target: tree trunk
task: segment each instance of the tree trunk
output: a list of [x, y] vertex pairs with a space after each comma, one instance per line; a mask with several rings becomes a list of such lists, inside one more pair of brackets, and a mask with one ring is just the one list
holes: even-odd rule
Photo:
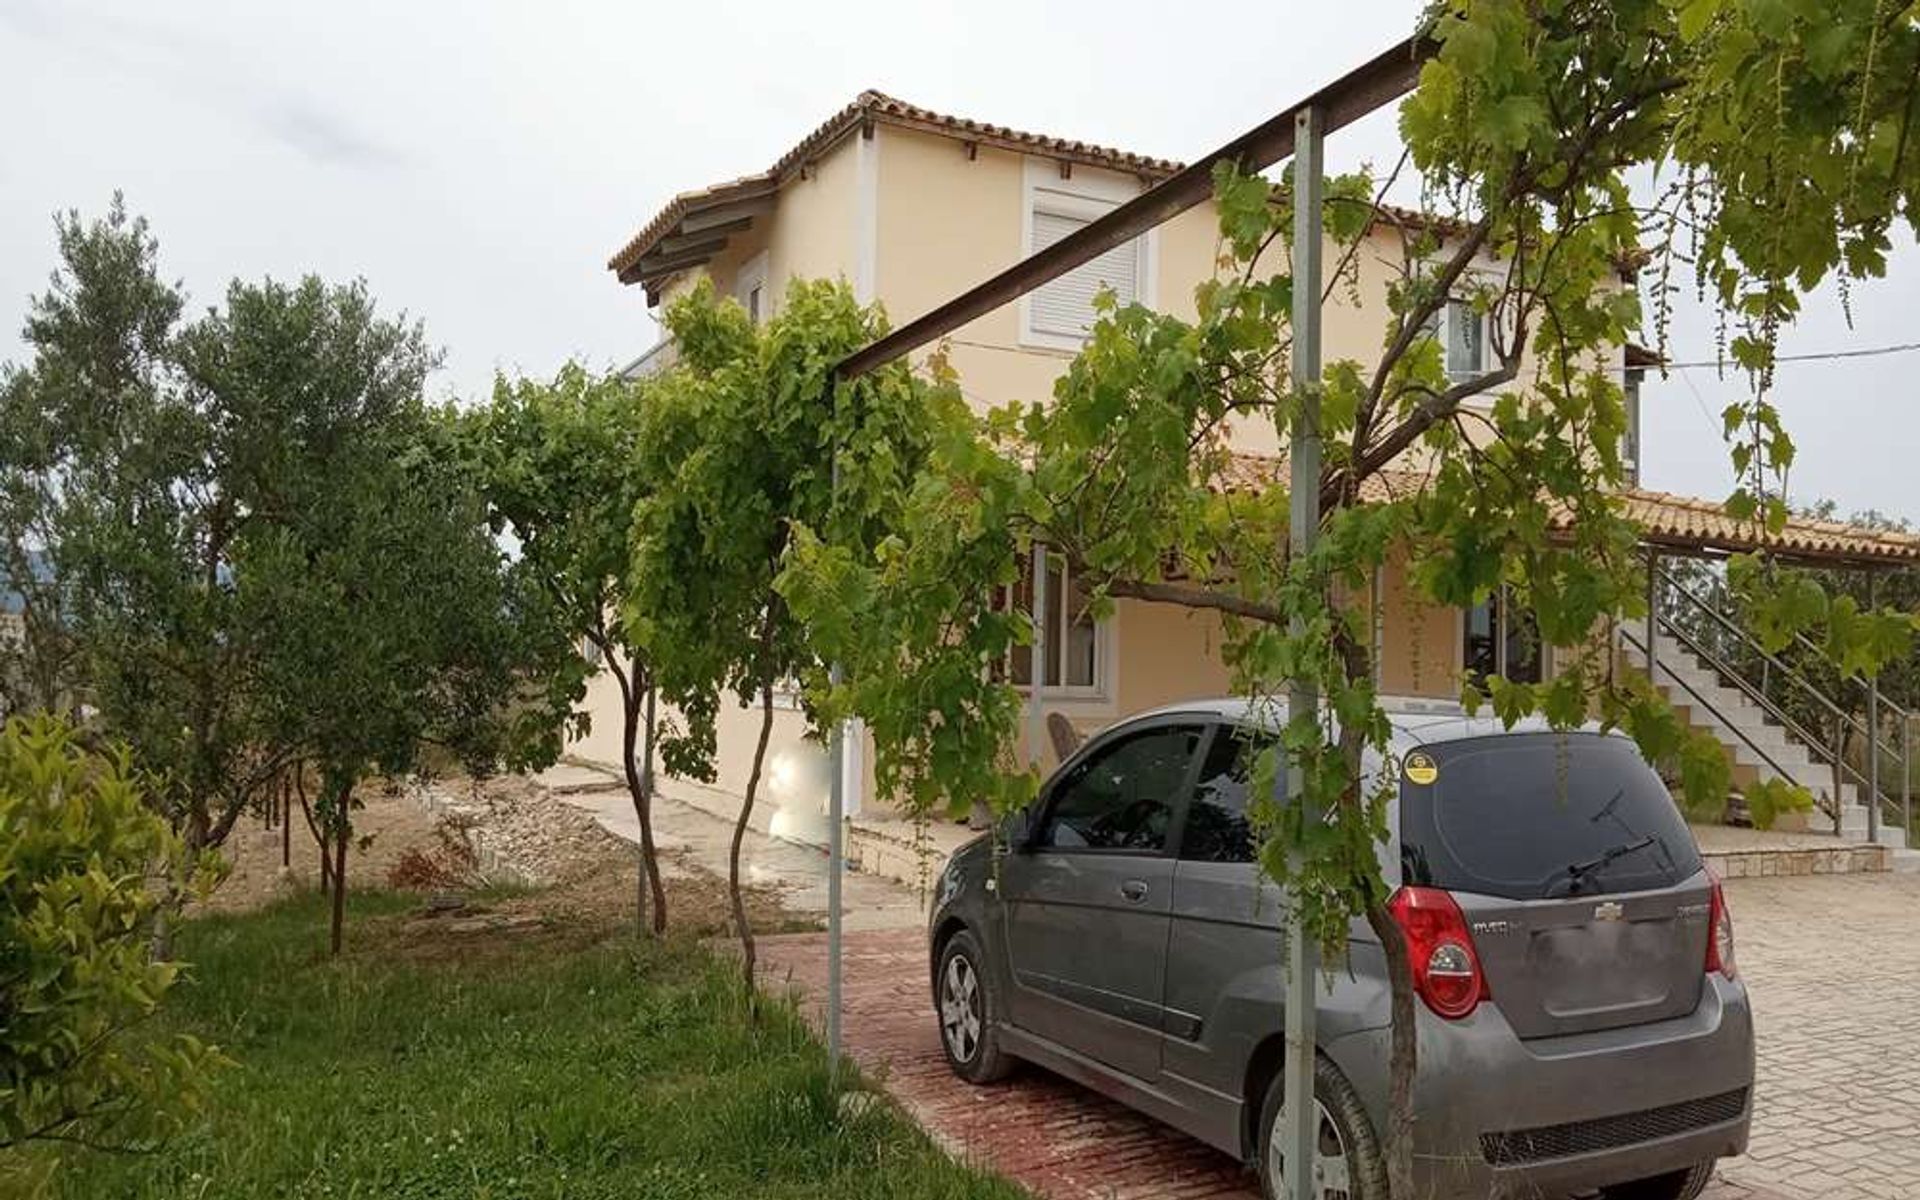
[[290, 856], [291, 852], [289, 787], [284, 778], [279, 785], [277, 802], [279, 807], [281, 840], [281, 857], [283, 870], [290, 868]]
[[[623, 772], [640, 831], [639, 864], [636, 885], [636, 931], [643, 937], [649, 929], [649, 910], [654, 934], [664, 933], [667, 921], [666, 900], [651, 826], [652, 768], [656, 722], [656, 693], [649, 680], [643, 687], [641, 670], [635, 663], [629, 673], [617, 667], [612, 646], [603, 645], [602, 651], [620, 689], [622, 702]], [[639, 742], [644, 719], [644, 761], [636, 762], [641, 755]]]
[[762, 719], [747, 785], [740, 813], [735, 825], [729, 850], [729, 893], [733, 914], [743, 951], [744, 977], [750, 998], [754, 983], [756, 954], [754, 940], [746, 912], [740, 881], [740, 855], [761, 776], [773, 718], [772, 685], [770, 680], [761, 683]]
[[1390, 986], [1390, 1048], [1387, 1123], [1384, 1140], [1390, 1200], [1410, 1200], [1414, 1197], [1413, 1166], [1413, 1087], [1418, 1061], [1415, 998], [1411, 965], [1404, 936], [1384, 903], [1371, 903], [1366, 912], [1369, 925], [1382, 947], [1387, 963]]
[[331, 840], [329, 834], [316, 819], [306, 793], [302, 777], [296, 773], [295, 780], [296, 788], [304, 819], [318, 849], [320, 891], [325, 895], [330, 892], [332, 871], [330, 860]]
[[657, 935], [665, 934], [668, 919], [666, 898], [652, 826], [652, 804], [655, 784], [654, 753], [657, 728], [656, 689], [649, 683], [645, 690], [645, 706], [643, 735], [644, 757], [641, 767], [638, 799], [643, 861], [646, 868], [646, 882], [652, 889], [653, 932]]
[[333, 823], [335, 832], [330, 930], [330, 954], [337, 956], [342, 948], [345, 908], [345, 869], [348, 844], [351, 837], [351, 824], [349, 819], [350, 787], [343, 787], [337, 800]]

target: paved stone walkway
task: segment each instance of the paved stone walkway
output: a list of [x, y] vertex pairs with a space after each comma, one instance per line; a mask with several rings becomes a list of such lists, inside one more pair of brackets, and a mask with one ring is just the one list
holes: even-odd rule
[[1754, 1131], [1748, 1155], [1723, 1166], [1727, 1179], [1811, 1200], [1911, 1200], [1920, 1196], [1920, 876], [1883, 874], [1732, 880], [1726, 886], [1736, 930], [1736, 957], [1755, 999], [1759, 1047]]

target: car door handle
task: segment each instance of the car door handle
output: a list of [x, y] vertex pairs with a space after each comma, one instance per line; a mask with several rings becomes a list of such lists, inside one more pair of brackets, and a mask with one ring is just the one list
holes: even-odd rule
[[1145, 900], [1149, 892], [1148, 882], [1141, 880], [1128, 880], [1121, 883], [1119, 890], [1121, 894], [1126, 900], [1137, 903]]

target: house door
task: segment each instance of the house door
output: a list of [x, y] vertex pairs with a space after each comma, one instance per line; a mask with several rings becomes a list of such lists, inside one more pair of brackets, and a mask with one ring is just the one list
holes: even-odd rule
[[1540, 683], [1543, 678], [1543, 653], [1537, 626], [1531, 613], [1512, 603], [1510, 594], [1504, 588], [1495, 592], [1484, 602], [1465, 610], [1463, 624], [1463, 668], [1476, 683], [1496, 674], [1516, 683]]

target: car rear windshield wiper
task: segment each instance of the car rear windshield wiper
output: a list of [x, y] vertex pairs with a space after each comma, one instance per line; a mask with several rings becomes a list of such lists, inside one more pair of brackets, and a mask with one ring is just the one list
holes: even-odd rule
[[1571, 864], [1566, 868], [1570, 881], [1569, 891], [1576, 890], [1580, 882], [1619, 859], [1657, 844], [1660, 840], [1651, 834], [1637, 840], [1620, 844], [1587, 861]]

